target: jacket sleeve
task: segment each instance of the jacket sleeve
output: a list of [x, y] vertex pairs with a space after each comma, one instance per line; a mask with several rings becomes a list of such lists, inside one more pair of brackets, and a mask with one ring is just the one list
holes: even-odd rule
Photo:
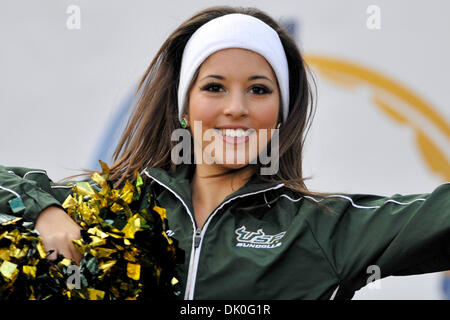
[[23, 168], [21, 167], [8, 167], [0, 166], [0, 213], [23, 217], [26, 221], [30, 222], [33, 228], [40, 213], [47, 208], [51, 206], [58, 206], [62, 208], [61, 204], [70, 193], [72, 189], [70, 185], [57, 185], [50, 180], [44, 170]]
[[339, 278], [339, 289], [336, 294], [335, 298], [351, 298], [355, 292], [373, 280], [378, 272], [380, 277], [420, 274], [442, 271], [450, 269], [450, 183], [444, 183], [436, 188], [430, 193], [425, 194], [403, 195], [397, 194], [389, 197], [361, 194], [328, 196], [322, 203], [333, 209], [334, 213], [321, 211], [315, 213], [314, 218], [310, 218], [309, 223], [316, 238]]

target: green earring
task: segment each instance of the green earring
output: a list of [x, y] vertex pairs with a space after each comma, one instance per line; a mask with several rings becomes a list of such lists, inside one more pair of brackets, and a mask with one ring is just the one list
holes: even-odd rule
[[184, 128], [188, 127], [187, 126], [187, 122], [184, 116], [181, 121], [181, 126]]

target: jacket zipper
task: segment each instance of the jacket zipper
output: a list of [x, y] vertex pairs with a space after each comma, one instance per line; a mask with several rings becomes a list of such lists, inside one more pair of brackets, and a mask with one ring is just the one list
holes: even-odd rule
[[144, 173], [158, 183], [163, 186], [171, 192], [181, 201], [188, 213], [190, 217], [193, 224], [194, 234], [192, 244], [191, 254], [189, 266], [186, 286], [184, 300], [194, 300], [194, 292], [197, 272], [199, 261], [200, 253], [204, 235], [210, 222], [216, 213], [226, 204], [236, 199], [251, 195], [256, 194], [270, 190], [277, 189], [285, 185], [282, 183], [270, 188], [261, 190], [255, 192], [239, 195], [229, 199], [227, 201], [223, 202], [210, 214], [202, 228], [198, 228], [195, 222], [194, 217], [189, 208], [180, 196], [174, 191], [166, 185], [152, 176], [144, 169]]
[[201, 237], [201, 229], [199, 228], [198, 227], [195, 233], [194, 240], [194, 248], [198, 248], [200, 243]]
[[189, 265], [187, 281], [186, 286], [184, 299], [186, 300], [190, 299], [189, 297], [189, 293], [194, 286], [194, 273], [192, 270], [196, 269], [195, 270], [195, 274], [196, 274], [198, 265], [194, 265], [194, 264], [197, 259], [199, 252], [198, 248], [199, 248], [201, 242], [202, 236], [201, 234], [202, 230], [201, 228], [197, 228], [194, 235], [193, 240], [193, 246], [191, 252], [190, 264]]

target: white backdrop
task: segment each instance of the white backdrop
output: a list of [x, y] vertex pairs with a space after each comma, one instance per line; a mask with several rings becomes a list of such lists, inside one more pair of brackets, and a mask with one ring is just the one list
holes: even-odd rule
[[[344, 59], [376, 71], [396, 81], [426, 101], [448, 123], [450, 116], [448, 75], [450, 71], [450, 44], [448, 39], [450, 2], [444, 0], [414, 1], [317, 0], [267, 1], [212, 1], [64, 0], [3, 0], [0, 4], [0, 164], [46, 169], [55, 181], [90, 165], [106, 129], [165, 39], [180, 23], [198, 11], [214, 4], [255, 6], [269, 13], [277, 19], [294, 22], [296, 39], [304, 54], [317, 54]], [[431, 171], [414, 141], [414, 132], [411, 127], [400, 125], [381, 112], [371, 100], [371, 88], [366, 87], [350, 90], [337, 86], [315, 71], [318, 88], [318, 109], [308, 141], [305, 158], [305, 174], [314, 177], [307, 183], [312, 190], [380, 194], [385, 195], [429, 192], [445, 180]], [[381, 280], [381, 289], [361, 289], [354, 299], [441, 299], [442, 273], [405, 277], [391, 277]], [[65, 12], [71, 4], [80, 7], [81, 29], [69, 30], [66, 24], [69, 14]], [[380, 9], [381, 29], [371, 30], [365, 25], [370, 14], [365, 11], [369, 5], [376, 5]], [[434, 136], [448, 161], [450, 150], [448, 138]]]

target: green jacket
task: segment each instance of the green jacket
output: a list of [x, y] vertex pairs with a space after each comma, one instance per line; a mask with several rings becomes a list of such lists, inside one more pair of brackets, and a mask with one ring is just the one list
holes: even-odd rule
[[[228, 196], [210, 215], [201, 230], [196, 225], [191, 195], [190, 182], [195, 169], [195, 165], [181, 165], [174, 174], [159, 168], [152, 168], [144, 171], [162, 207], [166, 208], [170, 231], [169, 236], [175, 237], [186, 254], [186, 261], [179, 269], [181, 281], [187, 299], [351, 299], [356, 291], [375, 279], [395, 275], [408, 275], [450, 270], [450, 183], [444, 183], [428, 194], [382, 196], [363, 194], [338, 194], [321, 199], [298, 195], [285, 187], [282, 183], [266, 183], [254, 178], [238, 190]], [[0, 212], [13, 214], [9, 201], [20, 197], [26, 208], [19, 213], [33, 223], [42, 210], [51, 205], [60, 205], [71, 191], [69, 187], [52, 183], [42, 170], [0, 167]], [[260, 206], [255, 209], [245, 210], [250, 206]]]

